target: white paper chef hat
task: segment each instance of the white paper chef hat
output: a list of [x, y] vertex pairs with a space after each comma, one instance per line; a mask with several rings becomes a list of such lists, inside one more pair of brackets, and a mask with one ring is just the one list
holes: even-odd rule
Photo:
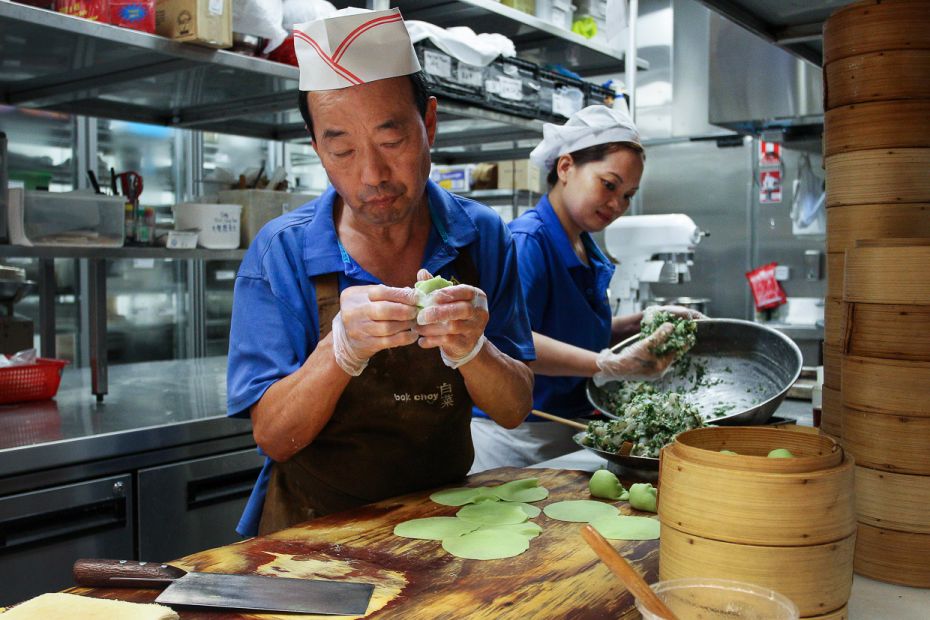
[[314, 91], [339, 89], [383, 79], [411, 74], [421, 70], [399, 8], [377, 11], [352, 8], [346, 8], [322, 18], [294, 26], [294, 44], [299, 67], [299, 90]]
[[545, 122], [543, 129], [543, 139], [530, 154], [531, 161], [545, 171], [549, 171], [560, 156], [596, 145], [615, 142], [630, 142], [641, 145], [640, 134], [625, 108], [611, 108], [601, 105], [590, 105], [572, 115], [563, 126]]

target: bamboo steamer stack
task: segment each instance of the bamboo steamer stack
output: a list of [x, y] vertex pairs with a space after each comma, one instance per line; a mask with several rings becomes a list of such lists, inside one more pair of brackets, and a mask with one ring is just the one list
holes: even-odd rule
[[833, 14], [824, 27], [825, 126], [824, 151], [827, 177], [828, 269], [824, 355], [823, 431], [840, 435], [848, 452], [855, 457], [858, 524], [855, 570], [869, 577], [914, 586], [930, 587], [930, 404], [930, 282], [925, 273], [930, 264], [930, 246], [920, 244], [930, 237], [930, 56], [930, 0], [869, 0], [848, 6]]
[[844, 300], [848, 307], [847, 324], [842, 360], [845, 447], [856, 457], [856, 498], [859, 528], [855, 562], [856, 571], [869, 577], [911, 586], [930, 587], [930, 406], [930, 239], [907, 239], [861, 240], [846, 253]]
[[[661, 453], [658, 515], [662, 525], [660, 544], [660, 580], [697, 577], [732, 579], [756, 584], [776, 590], [794, 601], [804, 618], [845, 619], [852, 578], [856, 528], [853, 461], [834, 440], [815, 431], [766, 427], [707, 427], [682, 433]], [[774, 448], [787, 448], [796, 458], [769, 458], [765, 457]], [[724, 449], [734, 451], [736, 456], [719, 452]]]
[[852, 4], [834, 13], [824, 26], [824, 101], [825, 117], [824, 148], [827, 188], [827, 297], [825, 301], [824, 372], [821, 430], [834, 437], [841, 437], [844, 420], [841, 357], [847, 312], [843, 299], [843, 276], [844, 254], [858, 239], [892, 237], [930, 237], [930, 92], [930, 0], [869, 0]]

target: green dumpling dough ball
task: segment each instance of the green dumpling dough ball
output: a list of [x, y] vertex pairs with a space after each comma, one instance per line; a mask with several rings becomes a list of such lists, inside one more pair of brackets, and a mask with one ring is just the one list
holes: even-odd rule
[[649, 483], [638, 483], [632, 485], [629, 491], [629, 500], [632, 507], [639, 510], [657, 513], [657, 490]]
[[768, 458], [794, 458], [794, 455], [788, 449], [782, 448], [774, 449], [767, 454]]
[[446, 287], [453, 286], [452, 282], [440, 276], [436, 276], [428, 280], [424, 280], [416, 282], [414, 287], [417, 292], [417, 308], [422, 309], [431, 305], [430, 300], [430, 295], [436, 291]]
[[612, 472], [603, 469], [595, 472], [589, 480], [589, 491], [592, 496], [612, 500], [620, 500], [625, 491], [618, 478]]
[[730, 450], [723, 449], [719, 451], [721, 454], [730, 455], [738, 455], [738, 453]]

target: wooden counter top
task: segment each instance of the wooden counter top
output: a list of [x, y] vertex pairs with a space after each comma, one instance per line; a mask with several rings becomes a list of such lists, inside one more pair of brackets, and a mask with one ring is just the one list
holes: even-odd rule
[[[319, 519], [267, 536], [197, 553], [170, 563], [192, 571], [363, 581], [377, 584], [365, 618], [401, 618], [405, 620], [436, 620], [445, 618], [510, 619], [550, 618], [571, 619], [637, 618], [632, 598], [581, 538], [580, 524], [554, 521], [542, 514], [534, 520], [544, 528], [542, 534], [530, 542], [529, 550], [518, 557], [488, 561], [461, 560], [445, 552], [439, 542], [406, 539], [392, 535], [393, 526], [402, 521], [429, 516], [453, 516], [458, 509], [430, 502], [429, 491], [395, 498]], [[589, 473], [547, 469], [500, 468], [469, 477], [468, 486], [479, 486], [535, 476], [550, 492], [550, 498], [534, 504], [540, 507], [555, 501], [590, 498], [587, 488]], [[630, 542], [612, 541], [622, 554], [639, 568], [649, 582], [657, 581], [658, 540]], [[200, 608], [176, 609], [183, 620], [225, 620], [257, 618], [290, 620], [337, 617], [278, 614], [260, 614]], [[72, 593], [140, 602], [153, 602], [158, 590], [71, 588]], [[627, 503], [620, 503], [622, 512], [632, 512]]]

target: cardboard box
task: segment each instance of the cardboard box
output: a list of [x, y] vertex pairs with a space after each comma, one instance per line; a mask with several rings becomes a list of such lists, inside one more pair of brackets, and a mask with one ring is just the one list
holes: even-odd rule
[[243, 207], [241, 215], [241, 239], [240, 247], [247, 248], [263, 226], [272, 219], [294, 210], [317, 198], [316, 194], [251, 189], [247, 190], [225, 190], [218, 193], [220, 202], [238, 204]]
[[452, 192], [466, 192], [471, 190], [471, 170], [472, 166], [468, 165], [462, 166], [433, 166], [431, 173], [431, 179], [446, 190]]
[[227, 48], [232, 46], [232, 0], [157, 0], [156, 17], [156, 31], [159, 35], [181, 41], [217, 48]]
[[544, 173], [527, 159], [511, 161], [498, 161], [498, 189], [526, 190], [538, 193], [543, 193], [547, 191], [546, 182]]

